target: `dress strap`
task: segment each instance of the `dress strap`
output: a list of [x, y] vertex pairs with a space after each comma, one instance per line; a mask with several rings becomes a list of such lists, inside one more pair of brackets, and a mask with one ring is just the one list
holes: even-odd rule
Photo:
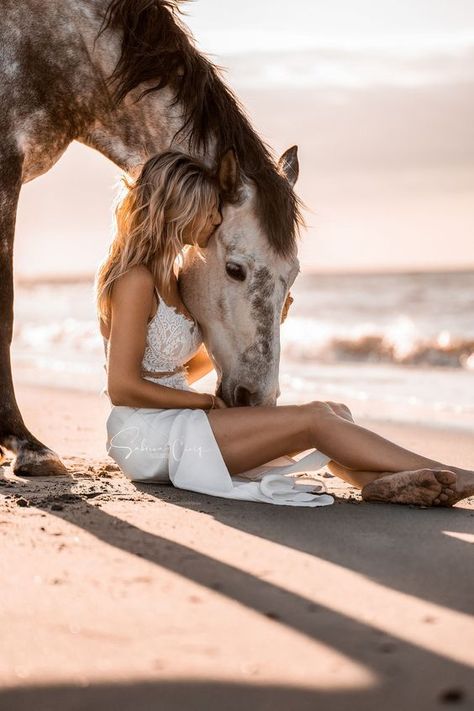
[[156, 316], [160, 307], [161, 301], [162, 301], [156, 285], [154, 285], [154, 291], [156, 295], [157, 301], [157, 308], [153, 316], [148, 318], [147, 324], [149, 324]]

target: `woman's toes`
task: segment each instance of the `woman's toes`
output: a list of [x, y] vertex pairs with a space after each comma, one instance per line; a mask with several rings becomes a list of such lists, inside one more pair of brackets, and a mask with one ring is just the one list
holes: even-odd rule
[[452, 506], [455, 502], [457, 493], [456, 489], [458, 482], [457, 476], [454, 472], [445, 470], [435, 472], [437, 480], [442, 486], [442, 490], [439, 497], [441, 505]]
[[436, 477], [438, 481], [442, 484], [447, 485], [454, 484], [456, 481], [456, 475], [454, 472], [446, 470], [441, 470], [436, 472]]

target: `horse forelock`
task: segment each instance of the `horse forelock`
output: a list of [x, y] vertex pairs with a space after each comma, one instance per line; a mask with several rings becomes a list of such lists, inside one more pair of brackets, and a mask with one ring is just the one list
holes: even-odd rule
[[237, 154], [242, 172], [256, 184], [256, 213], [263, 231], [272, 247], [278, 255], [288, 257], [294, 252], [296, 239], [304, 223], [301, 210], [302, 204], [285, 176], [279, 171], [272, 150], [255, 131], [238, 99], [220, 76], [221, 68], [211, 62], [196, 49], [191, 31], [178, 19], [178, 13], [184, 14], [180, 7], [190, 0], [112, 0], [107, 7], [99, 34], [109, 30], [121, 32], [122, 37], [120, 58], [110, 78], [115, 101], [119, 103], [132, 91], [144, 83], [152, 84], [139, 93], [137, 100], [150, 93], [170, 86], [174, 94], [172, 106], [179, 105], [183, 111], [183, 123], [172, 140], [180, 134], [187, 139], [191, 150], [205, 151], [213, 141], [217, 157], [233, 145]]

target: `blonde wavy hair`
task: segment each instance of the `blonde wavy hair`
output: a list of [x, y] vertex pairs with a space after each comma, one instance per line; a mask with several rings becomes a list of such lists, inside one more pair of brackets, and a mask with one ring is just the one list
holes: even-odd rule
[[[97, 316], [106, 323], [110, 319], [112, 287], [115, 281], [135, 265], [145, 265], [152, 272], [158, 292], [165, 290], [170, 281], [176, 259], [182, 261], [184, 250], [183, 233], [188, 230], [198, 235], [205, 226], [209, 212], [216, 197], [219, 203], [219, 187], [217, 179], [207, 166], [197, 159], [180, 151], [171, 149], [151, 157], [143, 166], [135, 182], [122, 176], [124, 186], [115, 204], [115, 235], [105, 258], [100, 264], [96, 274], [94, 285]], [[195, 242], [200, 258], [205, 258]]]

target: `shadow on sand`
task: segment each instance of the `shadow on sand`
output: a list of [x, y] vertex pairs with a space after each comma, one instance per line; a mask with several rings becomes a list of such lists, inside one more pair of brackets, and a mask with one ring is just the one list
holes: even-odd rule
[[[31, 505], [79, 527], [113, 547], [139, 557], [209, 589], [306, 636], [324, 644], [371, 669], [379, 683], [373, 688], [347, 692], [295, 688], [195, 682], [101, 685], [75, 689], [65, 686], [19, 689], [0, 692], [0, 710], [98, 709], [112, 704], [117, 710], [162, 708], [167, 710], [186, 709], [242, 708], [245, 704], [251, 709], [305, 709], [321, 707], [334, 709], [414, 708], [415, 693], [417, 711], [454, 703], [461, 708], [470, 708], [474, 698], [474, 676], [472, 668], [394, 636], [385, 635], [376, 628], [321, 605], [315, 605], [311, 600], [172, 540], [145, 531], [133, 525], [119, 526], [120, 519], [95, 506], [88, 498], [74, 492], [77, 479], [54, 479], [54, 497], [45, 496], [49, 480], [34, 480], [0, 489], [3, 494], [28, 496]], [[319, 509], [291, 508], [215, 499], [166, 486], [135, 485], [137, 498], [143, 492], [171, 505], [206, 513], [225, 525], [342, 566], [392, 589], [465, 613], [473, 613], [474, 569], [468, 543], [446, 535], [445, 531], [472, 533], [474, 529], [474, 511], [463, 508], [420, 510], [407, 507], [343, 502]], [[392, 645], [390, 654], [380, 652], [381, 635]], [[64, 503], [61, 511], [50, 510], [55, 499]]]

